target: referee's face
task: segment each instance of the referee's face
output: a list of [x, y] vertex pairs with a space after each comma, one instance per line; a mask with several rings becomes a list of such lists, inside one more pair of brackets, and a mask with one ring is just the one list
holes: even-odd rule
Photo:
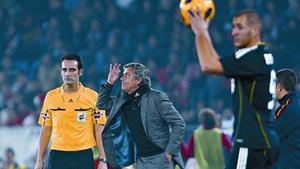
[[79, 81], [79, 77], [81, 76], [82, 72], [82, 70], [78, 70], [78, 62], [75, 60], [63, 60], [62, 63], [61, 73], [62, 79], [65, 85], [66, 84], [71, 84], [78, 83]]

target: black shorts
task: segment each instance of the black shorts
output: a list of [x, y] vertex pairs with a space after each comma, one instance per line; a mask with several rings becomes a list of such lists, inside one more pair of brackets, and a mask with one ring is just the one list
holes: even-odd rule
[[226, 166], [226, 169], [272, 169], [277, 160], [279, 156], [279, 148], [263, 149], [253, 149], [244, 147], [234, 146], [232, 150], [230, 160], [229, 158], [229, 162]]
[[47, 165], [47, 169], [94, 169], [94, 162], [92, 149], [86, 149], [88, 150], [72, 151], [65, 151], [51, 150], [49, 154], [48, 164]]

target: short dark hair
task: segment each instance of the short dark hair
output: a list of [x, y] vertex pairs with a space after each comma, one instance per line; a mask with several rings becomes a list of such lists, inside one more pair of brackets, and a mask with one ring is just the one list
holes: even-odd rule
[[141, 78], [142, 80], [143, 81], [139, 84], [141, 85], [145, 85], [143, 84], [150, 86], [151, 86], [151, 81], [150, 77], [151, 73], [149, 69], [147, 67], [140, 63], [132, 62], [133, 63], [129, 63], [123, 66], [125, 67], [122, 68], [126, 69], [124, 68], [132, 68], [135, 75], [135, 77], [136, 79]]
[[293, 70], [289, 69], [282, 69], [276, 72], [276, 84], [278, 84], [278, 83], [282, 85], [285, 90], [289, 92], [294, 91], [295, 91], [297, 82], [297, 78], [296, 74]]
[[234, 16], [234, 18], [236, 18], [242, 16], [246, 16], [248, 25], [257, 25], [261, 31], [262, 27], [262, 25], [260, 17], [256, 11], [252, 9], [243, 9], [245, 10], [241, 10], [237, 12]]
[[73, 60], [77, 61], [78, 65], [78, 70], [82, 69], [83, 68], [81, 58], [79, 55], [75, 54], [68, 54], [64, 56], [63, 56], [61, 60], [62, 63], [64, 60]]
[[6, 148], [5, 152], [7, 153], [11, 153], [14, 157], [15, 153], [14, 150], [10, 147], [9, 147], [7, 148]]
[[216, 127], [216, 114], [214, 110], [209, 108], [202, 108], [204, 109], [200, 109], [198, 116], [200, 123], [204, 125], [202, 126], [207, 129], [213, 128]]

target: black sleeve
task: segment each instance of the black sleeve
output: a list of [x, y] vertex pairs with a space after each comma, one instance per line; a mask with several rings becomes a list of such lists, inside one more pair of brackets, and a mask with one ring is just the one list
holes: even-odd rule
[[110, 110], [112, 106], [114, 97], [110, 96], [112, 88], [112, 85], [111, 85], [107, 83], [104, 84], [100, 85], [97, 101], [97, 108], [103, 110], [103, 109], [109, 111], [110, 111]]
[[220, 59], [220, 61], [223, 67], [224, 71], [224, 75], [228, 76], [229, 77], [233, 77], [250, 76], [258, 74], [263, 73], [269, 70], [264, 57], [264, 54], [256, 51], [252, 51], [244, 55], [239, 58], [234, 57], [236, 56], [225, 57]]

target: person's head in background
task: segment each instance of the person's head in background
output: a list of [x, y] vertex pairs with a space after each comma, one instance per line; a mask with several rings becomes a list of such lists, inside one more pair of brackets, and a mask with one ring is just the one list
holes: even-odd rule
[[213, 109], [208, 108], [204, 108], [200, 109], [200, 110], [198, 114], [198, 118], [201, 125], [202, 124], [204, 129], [211, 129], [216, 127], [220, 128], [218, 127], [222, 124], [220, 124], [220, 117], [218, 117], [216, 113]]
[[233, 118], [233, 114], [232, 109], [228, 108], [225, 108], [223, 111], [222, 115], [222, 119], [225, 120], [231, 120]]
[[9, 147], [9, 149], [8, 147], [5, 151], [5, 159], [6, 163], [13, 163], [14, 161], [15, 153], [13, 149]]
[[276, 72], [276, 98], [277, 100], [282, 98], [283, 97], [287, 94], [291, 92], [294, 92], [296, 88], [297, 82], [297, 78], [296, 74], [293, 70], [289, 69], [282, 69]]

